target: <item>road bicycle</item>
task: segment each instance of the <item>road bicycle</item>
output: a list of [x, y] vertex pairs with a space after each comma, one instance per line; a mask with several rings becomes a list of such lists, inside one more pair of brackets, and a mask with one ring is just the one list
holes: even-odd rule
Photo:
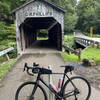
[[[16, 92], [15, 96], [15, 100], [48, 100], [48, 95], [45, 90], [43, 86], [46, 86], [55, 96], [55, 100], [89, 100], [91, 93], [91, 88], [90, 83], [86, 80], [88, 79], [86, 79], [81, 76], [75, 76], [70, 78], [67, 73], [70, 72], [72, 72], [74, 70], [74, 66], [73, 66], [70, 64], [62, 66], [60, 66], [65, 68], [63, 73], [57, 72], [59, 73], [51, 72], [53, 71], [47, 68], [41, 67], [40, 68], [39, 64], [34, 63], [33, 66], [34, 67], [29, 67], [27, 63], [25, 63], [24, 70], [24, 71], [26, 70], [29, 75], [34, 76], [34, 74], [37, 74], [36, 81], [34, 82], [26, 82], [24, 83], [20, 86], [19, 87]], [[63, 76], [61, 87], [59, 91], [53, 87], [44, 80], [43, 80], [41, 76], [45, 74], [62, 74]], [[67, 80], [64, 79], [67, 78]], [[42, 85], [40, 83], [41, 81]]]

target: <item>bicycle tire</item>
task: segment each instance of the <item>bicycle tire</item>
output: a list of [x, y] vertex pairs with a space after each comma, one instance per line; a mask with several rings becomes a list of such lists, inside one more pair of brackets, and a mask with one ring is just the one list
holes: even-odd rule
[[[73, 97], [67, 97], [67, 98], [64, 98], [64, 100], [89, 100], [91, 94], [91, 86], [90, 86], [90, 83], [84, 78], [80, 76], [71, 77], [70, 80], [73, 81], [74, 85], [76, 86], [76, 88], [78, 88], [79, 89], [79, 86], [81, 87], [81, 91], [79, 90], [80, 94], [77, 95], [73, 95]], [[63, 97], [66, 93], [65, 93], [65, 89], [67, 89], [67, 93], [68, 91], [73, 91], [73, 90], [68, 90], [69, 87], [71, 89], [71, 88], [74, 89], [73, 85], [71, 84], [71, 82], [68, 80], [66, 81], [63, 89]], [[87, 92], [87, 96], [86, 97], [85, 96], [83, 96]], [[81, 84], [80, 82], [82, 81], [82, 85], [78, 85]], [[86, 85], [85, 87], [83, 85]], [[87, 89], [86, 89], [86, 86], [87, 86]], [[85, 88], [86, 90], [84, 90]], [[76, 80], [76, 83], [75, 83]], [[79, 82], [77, 83], [77, 82]], [[86, 90], [88, 90], [86, 91]], [[82, 93], [84, 93], [82, 94]], [[79, 96], [81, 96], [79, 97]], [[79, 84], [78, 84], [79, 83]], [[84, 83], [84, 84], [83, 84]], [[78, 96], [78, 97], [77, 96]]]
[[[28, 90], [25, 90], [29, 95], [27, 96], [24, 94], [26, 96], [26, 98], [24, 96], [19, 97], [20, 96], [20, 92], [23, 91], [25, 87], [32, 86], [29, 88], [32, 89], [33, 86], [35, 86], [37, 84], [37, 89], [39, 89], [39, 93], [37, 94], [38, 96], [36, 96], [36, 99], [35, 98], [31, 100], [48, 100], [47, 95], [44, 89], [43, 89], [43, 87], [35, 82], [26, 82], [24, 83], [21, 86], [19, 86], [19, 88], [17, 90], [15, 95], [15, 100], [30, 100], [30, 99], [26, 99], [31, 97], [29, 97], [30, 96], [29, 91], [32, 93], [31, 90], [28, 91]], [[40, 95], [40, 92], [42, 93], [42, 95]], [[43, 96], [43, 99], [40, 96]], [[22, 98], [24, 97], [25, 99]], [[36, 95], [36, 93], [35, 94]], [[39, 98], [37, 99], [37, 98]], [[37, 90], [36, 91], [37, 91]], [[40, 98], [40, 99], [39, 99]]]

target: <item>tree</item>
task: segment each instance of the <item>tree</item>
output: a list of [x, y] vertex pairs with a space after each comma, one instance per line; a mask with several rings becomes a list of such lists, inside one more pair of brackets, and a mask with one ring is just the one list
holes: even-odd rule
[[65, 15], [65, 21], [63, 22], [65, 22], [64, 26], [65, 24], [65, 32], [69, 32], [73, 31], [77, 22], [77, 18], [76, 9], [77, 0], [49, 0], [49, 1], [53, 2], [58, 5], [65, 9], [66, 11], [67, 9], [67, 13]]
[[100, 34], [100, 1], [99, 1], [95, 3], [95, 13], [94, 24], [95, 32]]
[[64, 8], [68, 11], [67, 12], [65, 15], [65, 32], [70, 32], [74, 30], [77, 22], [78, 16], [77, 18], [76, 9], [76, 2], [77, 4], [76, 0], [65, 0], [64, 4]]
[[65, 32], [70, 32], [74, 30], [75, 28], [75, 26], [77, 22], [77, 15], [69, 13], [65, 14]]
[[1, 1], [0, 4], [0, 20], [3, 19], [7, 19], [9, 15], [10, 10], [10, 6], [9, 6], [8, 2], [5, 2]]
[[83, 31], [88, 31], [88, 33], [91, 26], [94, 27], [94, 25], [95, 19], [94, 21], [96, 13], [95, 12], [95, 8], [96, 0], [80, 0], [80, 1], [77, 8], [78, 19], [77, 28]]
[[22, 4], [27, 0], [8, 0], [10, 1], [6, 0], [1, 0], [0, 3], [0, 20], [10, 20], [12, 15], [11, 16], [11, 11], [17, 7], [18, 5]]
[[[58, 5], [62, 7], [67, 10], [67, 13], [65, 15], [65, 31], [69, 31], [68, 32], [73, 30], [75, 27], [77, 21], [76, 6], [76, 1], [78, 0], [49, 0], [47, 1], [53, 2]], [[20, 5], [27, 1], [28, 0], [1, 0], [0, 3], [0, 20], [6, 20], [4, 21], [11, 20], [11, 15], [12, 17], [11, 12], [11, 11]]]

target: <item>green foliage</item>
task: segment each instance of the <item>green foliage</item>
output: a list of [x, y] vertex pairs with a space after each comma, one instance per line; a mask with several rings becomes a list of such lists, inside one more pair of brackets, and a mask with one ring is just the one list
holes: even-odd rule
[[11, 9], [12, 10], [19, 6], [29, 0], [9, 0]]
[[66, 11], [67, 9], [67, 13], [65, 15], [65, 22], [64, 20], [65, 24], [64, 22], [65, 28], [65, 32], [72, 32], [75, 28], [75, 26], [77, 22], [78, 16], [77, 18], [76, 10], [76, 6], [77, 0], [48, 0], [52, 2], [53, 2], [58, 5], [65, 9]]
[[[9, 53], [10, 58], [16, 57], [17, 55], [16, 42], [16, 37], [15, 32], [16, 34], [15, 30], [15, 26], [12, 24], [8, 24], [2, 21], [0, 21], [0, 51], [2, 51], [10, 47], [14, 47], [14, 50], [13, 51]], [[3, 56], [3, 58], [4, 58], [4, 57]], [[5, 62], [5, 59], [4, 60]], [[2, 59], [2, 61], [3, 61], [3, 60]]]
[[8, 62], [6, 62], [2, 64], [0, 64], [0, 81], [2, 79], [4, 75], [8, 72], [16, 61], [16, 59], [12, 60]]
[[65, 45], [70, 47], [75, 48], [76, 47], [74, 39], [74, 35], [71, 33], [67, 34], [64, 36]]
[[14, 49], [15, 50], [10, 51], [8, 54], [10, 58], [16, 58], [17, 56], [17, 45], [13, 45]]
[[44, 29], [40, 29], [42, 30], [38, 30], [37, 35], [39, 40], [42, 39], [47, 39], [48, 37], [48, 31]]
[[15, 43], [16, 40], [15, 35], [15, 32], [16, 34], [14, 25], [10, 25], [5, 23], [6, 22], [1, 21], [0, 24], [0, 51], [1, 51], [14, 45], [16, 45], [16, 41]]
[[100, 28], [100, 20], [99, 22], [100, 16], [100, 1], [96, 0], [80, 0], [80, 1], [77, 8], [77, 13], [79, 18], [78, 19], [77, 28], [85, 32], [89, 32], [90, 27], [92, 26], [94, 28], [94, 32], [96, 33], [100, 33], [99, 26]]
[[3, 62], [7, 61], [7, 59], [5, 55], [4, 56], [0, 56], [0, 64]]
[[78, 56], [77, 56], [73, 54], [69, 54], [65, 52], [62, 52], [61, 55], [66, 63], [66, 61], [69, 62], [77, 62], [78, 60]]
[[37, 40], [48, 40], [48, 37], [43, 37], [39, 36], [38, 35]]
[[74, 30], [75, 28], [75, 26], [77, 22], [78, 16], [77, 18], [76, 9], [76, 0], [65, 0], [64, 3], [64, 7], [67, 11], [67, 13], [65, 15], [65, 32], [70, 32]]
[[100, 28], [99, 30], [100, 26], [100, 1], [98, 2], [96, 2], [95, 5], [96, 5], [95, 10], [95, 14], [96, 12], [94, 22], [94, 26], [96, 33], [100, 33]]
[[66, 13], [65, 16], [65, 32], [72, 32], [75, 28], [75, 26], [77, 22], [77, 15], [75, 14], [68, 13], [70, 14]]
[[94, 59], [97, 65], [100, 65], [100, 49], [96, 47], [90, 47], [88, 48], [84, 51], [82, 53], [82, 59], [86, 58], [89, 59]]
[[[66, 10], [67, 10], [67, 13], [65, 15], [65, 32], [70, 32], [74, 30], [76, 28], [86, 32], [89, 32], [89, 28], [92, 26], [94, 28], [94, 32], [96, 33], [100, 33], [99, 26], [100, 28], [100, 1], [98, 0], [80, 0], [78, 4], [77, 5], [77, 0], [47, 0], [54, 3], [62, 7]], [[11, 11], [28, 0], [1, 0], [0, 3], [0, 20], [3, 20], [7, 22], [7, 20], [10, 20], [11, 22], [12, 18]], [[76, 25], [77, 23], [77, 27]]]
[[27, 0], [1, 0], [0, 3], [0, 20], [3, 20], [7, 22], [8, 21], [12, 21], [12, 16], [11, 11], [17, 7], [25, 2]]
[[5, 3], [4, 1], [0, 1], [0, 20], [2, 18], [3, 19], [7, 19], [10, 15], [9, 11], [10, 13], [10, 6], [7, 0]]
[[[90, 47], [88, 48], [84, 51], [82, 51], [82, 56], [81, 60], [86, 59], [94, 59], [94, 60], [98, 66], [99, 64], [100, 66], [100, 49], [96, 47]], [[63, 60], [69, 62], [69, 61], [73, 62], [77, 62], [78, 60], [78, 56], [77, 56], [73, 54], [69, 55], [69, 54], [64, 52], [63, 54], [62, 52], [62, 57], [65, 59]]]
[[[98, 38], [100, 38], [100, 34], [94, 34], [93, 32], [93, 37]], [[85, 35], [90, 37], [90, 33], [86, 32], [83, 32]]]

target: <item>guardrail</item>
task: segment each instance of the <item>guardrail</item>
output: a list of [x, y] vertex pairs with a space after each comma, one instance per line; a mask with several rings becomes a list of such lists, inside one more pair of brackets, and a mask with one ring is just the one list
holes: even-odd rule
[[75, 50], [70, 47], [64, 45], [62, 46], [66, 49], [64, 50], [69, 52], [70, 55], [71, 53], [77, 55], [80, 62], [81, 58], [81, 49]]
[[82, 46], [87, 47], [91, 45], [95, 45], [96, 44], [99, 49], [100, 43], [100, 42], [95, 41], [91, 39], [88, 39], [79, 37], [75, 37], [75, 41], [81, 45], [84, 45]]
[[6, 56], [9, 61], [9, 57], [7, 53], [15, 49], [12, 47], [7, 49], [6, 49], [0, 52], [0, 56], [6, 55]]

